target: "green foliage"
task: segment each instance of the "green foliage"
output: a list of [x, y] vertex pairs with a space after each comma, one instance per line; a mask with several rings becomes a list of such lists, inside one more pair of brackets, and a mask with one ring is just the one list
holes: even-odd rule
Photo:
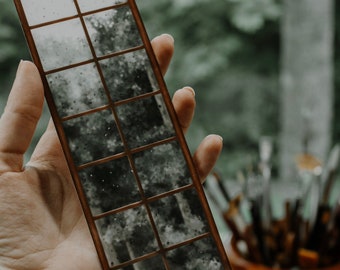
[[216, 133], [222, 135], [224, 139], [224, 150], [221, 160], [218, 164], [219, 170], [229, 175], [234, 175], [236, 171], [248, 165], [250, 155], [254, 159], [257, 155], [257, 142], [262, 135], [278, 136], [278, 83], [279, 61], [279, 18], [281, 9], [278, 1], [272, 0], [242, 1], [231, 0], [225, 1], [176, 1], [160, 0], [156, 2], [149, 0], [139, 0], [147, 29], [151, 37], [166, 31], [175, 37], [175, 55], [166, 79], [171, 93], [184, 85], [191, 85], [196, 89], [197, 111], [193, 124], [187, 136], [190, 148], [194, 149], [202, 138], [209, 133]]
[[16, 67], [20, 59], [28, 59], [28, 51], [26, 47], [24, 39], [19, 23], [16, 13], [14, 5], [12, 1], [0, 0], [0, 68], [0, 83], [1, 87], [0, 96], [0, 113], [2, 113], [7, 95], [10, 88]]
[[250, 1], [232, 0], [228, 0], [228, 2], [233, 3], [233, 8], [230, 14], [231, 21], [236, 27], [242, 31], [249, 33], [254, 33], [264, 28], [267, 20], [275, 21], [279, 18], [281, 10], [279, 4], [274, 0], [256, 0]]
[[[340, 49], [339, 51], [340, 45], [340, 27], [338, 27], [340, 24], [340, 16], [335, 16], [335, 25], [337, 26], [335, 29], [336, 33], [335, 34], [335, 43], [334, 41], [335, 57], [334, 65], [335, 87], [334, 105], [335, 111], [334, 110], [333, 128], [333, 139], [336, 143], [340, 141], [340, 126], [339, 122], [340, 116], [340, 109], [336, 109], [340, 107]], [[340, 10], [340, 5], [339, 1], [335, 1], [335, 14], [339, 14]]]
[[14, 62], [18, 62], [18, 59], [22, 58], [26, 58], [28, 54], [27, 51], [21, 29], [20, 28], [18, 19], [15, 10], [14, 5], [12, 1], [0, 0], [0, 7], [1, 5], [0, 14], [0, 64], [1, 68], [10, 64]]

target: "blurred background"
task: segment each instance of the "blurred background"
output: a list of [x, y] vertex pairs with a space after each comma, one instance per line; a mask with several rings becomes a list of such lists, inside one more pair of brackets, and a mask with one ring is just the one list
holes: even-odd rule
[[[234, 179], [237, 173], [258, 160], [259, 156], [258, 144], [263, 136], [269, 136], [273, 142], [272, 171], [273, 178], [291, 180], [294, 174], [293, 165], [295, 155], [302, 152], [309, 152], [324, 162], [332, 145], [340, 140], [340, 105], [340, 57], [339, 53], [340, 35], [339, 3], [331, 0], [285, 0], [254, 0], [250, 1], [238, 0], [137, 0], [147, 29], [151, 38], [162, 33], [170, 33], [175, 39], [175, 54], [166, 79], [170, 93], [188, 84], [196, 89], [197, 109], [194, 121], [187, 135], [189, 147], [193, 151], [204, 137], [213, 132], [224, 137], [224, 150], [215, 168], [227, 179]], [[19, 60], [30, 58], [14, 6], [12, 1], [0, 0], [0, 113], [2, 113], [15, 73]], [[49, 117], [46, 107], [33, 145], [45, 127]]]
[[[298, 175], [297, 155], [308, 154], [320, 160], [322, 169], [327, 162], [331, 148], [340, 141], [340, 25], [340, 2], [333, 0], [185, 0], [136, 0], [139, 5], [150, 39], [162, 33], [170, 33], [175, 39], [175, 55], [165, 79], [171, 94], [183, 86], [191, 86], [196, 90], [197, 109], [193, 123], [186, 137], [192, 153], [204, 137], [212, 133], [220, 134], [224, 140], [224, 149], [215, 169], [233, 199], [238, 192], [245, 193], [249, 197], [249, 190], [261, 193], [263, 218], [266, 219], [266, 210], [272, 208], [273, 216], [282, 216], [284, 197], [292, 195], [300, 198]], [[14, 6], [12, 1], [0, 0], [0, 114], [2, 113], [20, 59], [31, 59], [29, 54]], [[206, 187], [207, 194], [221, 234], [230, 234], [221, 215], [232, 204], [219, 192], [210, 196]], [[43, 115], [36, 132], [31, 148], [26, 155], [27, 160], [46, 126], [49, 118], [49, 111], [45, 106]], [[257, 166], [262, 162], [270, 167], [271, 190], [262, 177], [251, 177], [259, 173]], [[260, 143], [265, 141], [273, 148], [261, 159]], [[340, 209], [339, 191], [340, 181], [336, 182], [336, 189], [332, 190], [332, 195], [338, 202], [336, 209]], [[250, 189], [246, 190], [245, 185], [239, 181], [259, 178], [262, 182], [255, 181]], [[264, 208], [269, 199], [272, 203], [269, 208]], [[249, 208], [242, 212], [248, 213], [247, 221], [249, 222]], [[313, 199], [313, 193], [307, 196]], [[271, 192], [272, 197], [265, 196]]]

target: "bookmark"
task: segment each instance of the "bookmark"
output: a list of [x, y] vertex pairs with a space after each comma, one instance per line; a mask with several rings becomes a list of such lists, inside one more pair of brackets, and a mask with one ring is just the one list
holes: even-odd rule
[[155, 57], [135, 2], [131, 0], [14, 0], [34, 62], [38, 67], [44, 84], [46, 97], [74, 182], [103, 269], [153, 270], [212, 270], [231, 269], [192, 160]]

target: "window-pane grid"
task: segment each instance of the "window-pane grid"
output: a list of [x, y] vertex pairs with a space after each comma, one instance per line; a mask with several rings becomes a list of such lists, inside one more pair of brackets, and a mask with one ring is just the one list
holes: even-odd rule
[[[203, 196], [199, 196], [188, 165], [188, 155], [182, 147], [183, 137], [178, 137], [179, 124], [174, 126], [175, 117], [169, 111], [169, 101], [165, 103], [162, 82], [154, 72], [155, 60], [142, 25], [134, 2], [125, 0], [65, 0], [61, 1], [31, 0], [15, 0], [33, 56], [46, 79], [45, 84], [49, 91], [49, 104], [66, 153], [80, 198], [104, 269], [213, 269], [228, 269], [228, 264], [215, 228], [206, 219], [206, 214], [211, 219]], [[181, 258], [186, 252], [190, 258]], [[205, 207], [201, 207], [202, 197]]]

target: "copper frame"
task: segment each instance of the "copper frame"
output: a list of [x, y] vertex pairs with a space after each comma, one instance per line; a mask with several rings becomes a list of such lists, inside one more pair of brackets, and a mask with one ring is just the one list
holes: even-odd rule
[[[78, 13], [68, 17], [33, 25], [29, 24], [22, 0], [14, 0], [31, 53], [32, 57], [40, 72], [45, 89], [45, 95], [71, 172], [78, 195], [99, 257], [104, 270], [113, 269], [123, 269], [128, 266], [159, 255], [162, 259], [164, 269], [171, 270], [166, 253], [178, 249], [201, 239], [211, 239], [216, 247], [221, 265], [225, 269], [231, 269], [210, 210], [201, 184], [180, 126], [164, 81], [136, 4], [134, 0], [127, 0], [104, 8], [82, 12], [77, 0], [73, 0]], [[156, 240], [158, 247], [155, 251], [121, 263], [117, 265], [111, 265], [108, 261], [98, 229], [95, 222], [110, 215], [122, 212], [128, 209], [133, 209], [141, 205], [146, 212]], [[81, 170], [102, 164], [109, 161], [115, 160], [122, 157], [127, 157], [132, 167], [133, 174], [137, 182], [141, 196], [141, 200], [97, 215], [92, 214], [79, 174]], [[114, 117], [118, 131], [123, 142], [124, 150], [120, 153], [105, 157], [82, 164], [76, 164], [69, 143], [68, 136], [65, 131], [64, 122], [105, 110], [110, 110]], [[191, 190], [195, 191], [198, 197], [209, 227], [208, 231], [192, 238], [166, 247], [163, 244], [150, 208], [150, 204], [175, 194]], [[106, 105], [72, 115], [61, 117], [57, 107], [47, 78], [49, 75], [92, 63], [97, 68], [106, 95], [110, 102]], [[145, 196], [133, 159], [133, 155], [171, 142], [178, 142], [191, 176], [192, 183], [150, 197]], [[164, 102], [174, 129], [174, 135], [155, 142], [132, 149], [129, 148], [117, 114], [116, 107], [128, 103], [155, 96], [161, 96]], [[79, 18], [91, 52], [92, 58], [78, 63], [46, 70], [42, 62], [32, 30], [33, 30]], [[152, 67], [159, 89], [120, 101], [113, 101], [110, 95], [101, 66], [100, 61], [139, 50], [145, 50]], [[130, 8], [142, 42], [142, 45], [101, 56], [96, 56], [96, 50], [93, 45], [84, 18], [89, 15], [124, 7]]]

